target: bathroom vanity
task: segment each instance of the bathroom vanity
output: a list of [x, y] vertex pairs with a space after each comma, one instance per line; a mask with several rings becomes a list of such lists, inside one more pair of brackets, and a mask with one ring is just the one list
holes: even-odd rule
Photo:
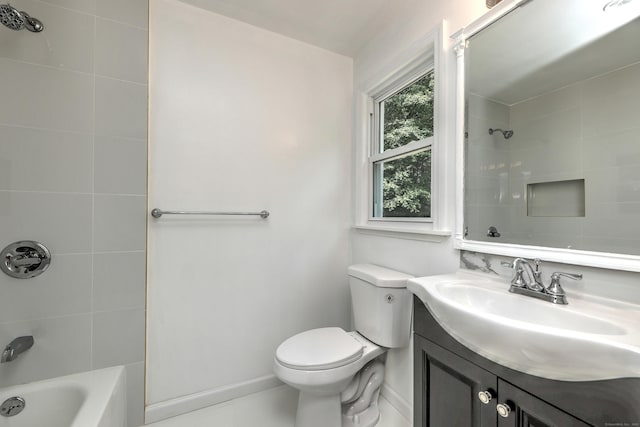
[[[485, 427], [489, 426], [512, 427], [582, 427], [631, 426], [640, 425], [640, 378], [626, 378], [592, 381], [558, 381], [531, 375], [503, 366], [476, 353], [463, 345], [446, 332], [435, 319], [421, 300], [414, 297], [414, 427]], [[561, 348], [557, 357], [563, 357]]]

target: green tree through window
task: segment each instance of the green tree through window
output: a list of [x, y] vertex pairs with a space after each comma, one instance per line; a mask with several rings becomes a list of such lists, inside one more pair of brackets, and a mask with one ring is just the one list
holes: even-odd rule
[[[423, 218], [431, 216], [431, 151], [430, 146], [382, 161], [374, 165], [375, 179], [382, 180], [382, 217], [419, 217]], [[434, 84], [433, 72], [430, 72], [380, 103], [382, 135], [381, 151], [393, 150], [415, 141], [420, 141], [433, 136]]]

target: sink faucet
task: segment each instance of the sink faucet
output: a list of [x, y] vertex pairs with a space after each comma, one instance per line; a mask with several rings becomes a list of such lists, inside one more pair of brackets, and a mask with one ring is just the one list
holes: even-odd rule
[[567, 277], [576, 280], [582, 279], [582, 275], [578, 274], [558, 272], [554, 272], [551, 276], [551, 281], [549, 285], [545, 287], [542, 280], [542, 273], [540, 269], [542, 261], [538, 259], [532, 260], [536, 267], [534, 268], [529, 261], [523, 258], [517, 258], [511, 263], [501, 263], [514, 269], [514, 273], [509, 292], [529, 296], [551, 302], [555, 304], [568, 304], [565, 293], [560, 283], [560, 277]]
[[33, 336], [21, 336], [11, 341], [5, 348], [0, 359], [0, 363], [10, 362], [14, 360], [22, 353], [26, 351], [32, 347], [34, 343], [34, 339]]
[[[539, 259], [533, 260], [535, 266], [535, 270], [532, 266], [530, 262], [523, 258], [516, 258], [511, 265], [514, 270], [514, 276], [511, 282], [512, 286], [519, 287], [523, 287], [538, 292], [542, 292], [545, 288], [542, 282], [540, 266], [543, 262]], [[527, 273], [527, 277], [524, 276], [525, 272]]]

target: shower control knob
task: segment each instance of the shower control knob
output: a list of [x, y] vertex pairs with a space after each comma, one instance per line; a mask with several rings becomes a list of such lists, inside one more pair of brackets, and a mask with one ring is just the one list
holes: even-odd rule
[[509, 416], [512, 411], [512, 410], [511, 406], [507, 403], [501, 403], [496, 406], [497, 414], [504, 418], [510, 417]]
[[487, 391], [481, 391], [478, 393], [478, 397], [481, 402], [482, 403], [486, 405], [487, 404], [493, 399], [493, 395], [491, 391], [489, 390], [485, 390]]
[[51, 263], [51, 255], [49, 250], [43, 244], [33, 241], [19, 241], [11, 244], [4, 248], [0, 254], [0, 270], [12, 277], [20, 279], [26, 279], [36, 277], [45, 271]]

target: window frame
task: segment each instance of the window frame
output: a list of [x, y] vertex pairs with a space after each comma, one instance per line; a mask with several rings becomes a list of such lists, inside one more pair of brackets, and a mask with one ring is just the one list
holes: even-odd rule
[[[449, 99], [455, 79], [447, 73], [455, 67], [455, 58], [449, 38], [447, 21], [441, 21], [437, 26], [416, 39], [404, 49], [394, 52], [385, 59], [381, 57], [377, 60], [373, 58], [363, 61], [357, 76], [354, 98], [354, 125], [353, 154], [354, 174], [352, 186], [353, 210], [353, 230], [359, 233], [385, 237], [434, 242], [442, 242], [450, 237], [455, 223], [455, 166], [452, 162], [455, 158], [455, 146], [448, 143], [447, 138], [455, 133], [455, 123], [452, 118], [456, 103]], [[373, 133], [371, 115], [374, 111], [373, 99], [391, 92], [414, 71], [416, 76], [433, 67], [434, 75], [434, 129], [431, 150], [431, 219], [389, 218], [372, 218], [373, 175], [368, 160], [372, 153], [371, 137]]]
[[[420, 151], [427, 149], [431, 152], [430, 164], [431, 174], [431, 184], [430, 193], [433, 194], [433, 147], [435, 139], [436, 127], [436, 116], [435, 111], [437, 107], [435, 88], [437, 84], [434, 60], [432, 58], [420, 62], [404, 72], [390, 84], [383, 84], [381, 89], [370, 96], [369, 111], [370, 128], [371, 126], [369, 153], [367, 160], [368, 164], [369, 185], [368, 200], [369, 198], [367, 220], [373, 222], [388, 222], [433, 223], [433, 206], [430, 206], [430, 217], [391, 217], [375, 216], [375, 192], [382, 192], [382, 186], [376, 182], [374, 168], [376, 163], [383, 161], [395, 160], [411, 154], [416, 154]], [[383, 125], [384, 115], [381, 111], [381, 103], [395, 95], [430, 73], [434, 76], [434, 96], [433, 135], [424, 139], [413, 141], [402, 146], [380, 152], [383, 141]]]

